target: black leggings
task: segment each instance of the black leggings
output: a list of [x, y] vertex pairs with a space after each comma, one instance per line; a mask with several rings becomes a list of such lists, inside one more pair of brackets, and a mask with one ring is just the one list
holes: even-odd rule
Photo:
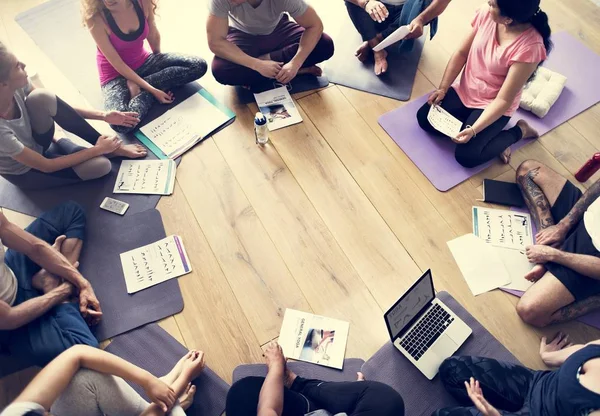
[[469, 381], [471, 377], [479, 381], [485, 399], [493, 406], [499, 410], [502, 415], [530, 415], [526, 400], [535, 372], [519, 365], [499, 361], [492, 359], [466, 356], [464, 357], [453, 357], [444, 361], [439, 370], [441, 379], [446, 389], [463, 407], [444, 408], [434, 412], [433, 416], [477, 416], [482, 415], [473, 405], [467, 394], [464, 382]]
[[[322, 409], [326, 410], [333, 414], [345, 412], [350, 416], [404, 416], [404, 404], [402, 398], [394, 389], [387, 385], [372, 381], [338, 382], [325, 382], [297, 377], [290, 389], [284, 388], [284, 407], [282, 416], [303, 416], [307, 413]], [[265, 379], [261, 377], [247, 377], [233, 384], [227, 396], [226, 411], [227, 416], [256, 416], [260, 391]]]
[[[458, 163], [465, 167], [470, 168], [483, 164], [499, 156], [503, 151], [522, 138], [522, 131], [517, 125], [507, 130], [503, 130], [511, 117], [503, 116], [480, 132], [467, 143], [456, 145], [455, 156]], [[463, 122], [463, 130], [468, 125], [472, 126], [483, 113], [483, 109], [474, 109], [465, 107], [454, 89], [450, 88], [440, 106], [458, 119]], [[449, 138], [433, 128], [427, 119], [430, 105], [426, 102], [417, 113], [417, 120], [422, 129], [434, 135], [443, 137], [449, 140]]]

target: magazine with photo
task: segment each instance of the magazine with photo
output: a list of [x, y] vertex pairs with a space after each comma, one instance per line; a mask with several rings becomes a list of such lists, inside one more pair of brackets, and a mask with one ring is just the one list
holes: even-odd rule
[[273, 131], [285, 127], [302, 122], [302, 118], [295, 104], [286, 87], [285, 86], [260, 93], [254, 94], [259, 109], [267, 120], [269, 131]]
[[344, 361], [349, 329], [348, 322], [291, 309], [286, 310], [278, 341], [281, 346], [286, 357], [290, 359], [299, 360], [342, 370]]

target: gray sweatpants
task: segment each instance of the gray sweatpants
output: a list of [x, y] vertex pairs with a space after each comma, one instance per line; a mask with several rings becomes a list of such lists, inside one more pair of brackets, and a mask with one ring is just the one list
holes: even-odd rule
[[[150, 405], [140, 395], [121, 378], [82, 368], [73, 378], [67, 388], [51, 407], [51, 414], [58, 416], [138, 416]], [[169, 414], [175, 416], [185, 416], [185, 411], [177, 404]]]

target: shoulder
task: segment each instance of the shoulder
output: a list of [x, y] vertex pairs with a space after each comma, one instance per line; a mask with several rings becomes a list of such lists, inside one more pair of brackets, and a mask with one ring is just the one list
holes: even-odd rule
[[157, 6], [156, 0], [137, 0], [142, 7], [144, 14], [147, 18], [152, 16], [155, 14], [155, 10]]
[[288, 12], [294, 18], [298, 17], [305, 13], [309, 6], [305, 0], [282, 0], [281, 2], [277, 1], [281, 6], [283, 12]]
[[229, 1], [230, 0], [209, 0], [208, 5], [210, 13], [218, 17], [226, 17], [228, 13], [232, 11], [233, 8]]
[[473, 18], [471, 24], [475, 29], [486, 24], [491, 21], [491, 16], [489, 7], [486, 3], [477, 9]]
[[541, 62], [545, 60], [547, 56], [547, 54], [543, 39], [539, 33], [534, 29], [529, 31], [515, 46], [511, 54], [511, 60], [529, 63]]
[[92, 18], [87, 19], [85, 23], [87, 28], [92, 32], [98, 33], [102, 33], [103, 32], [107, 33], [108, 31], [104, 18], [100, 13], [98, 13], [91, 17]]

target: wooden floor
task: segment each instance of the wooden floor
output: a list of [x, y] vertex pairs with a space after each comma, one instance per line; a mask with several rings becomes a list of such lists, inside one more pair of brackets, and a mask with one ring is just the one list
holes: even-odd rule
[[[515, 298], [498, 290], [473, 298], [445, 243], [471, 231], [471, 207], [481, 195], [482, 179], [491, 177], [514, 182], [515, 168], [525, 159], [536, 158], [569, 178], [600, 146], [600, 105], [593, 108], [515, 153], [509, 166], [498, 163], [446, 193], [438, 192], [378, 125], [377, 117], [405, 103], [336, 86], [296, 97], [304, 122], [271, 134], [272, 142], [262, 149], [255, 145], [252, 130], [255, 105], [239, 105], [230, 87], [221, 87], [208, 74], [201, 83], [236, 112], [238, 121], [186, 154], [178, 171], [175, 195], [163, 198], [158, 205], [168, 234], [178, 234], [183, 237], [195, 271], [179, 279], [185, 302], [184, 312], [164, 320], [161, 325], [188, 347], [207, 351], [209, 366], [228, 382], [236, 365], [261, 361], [261, 347], [277, 336], [285, 308], [294, 308], [351, 321], [347, 357], [369, 358], [388, 338], [382, 314], [425, 269], [432, 268], [437, 289], [448, 291], [525, 364], [534, 368], [544, 367], [537, 354], [540, 336], [566, 330], [579, 342], [600, 338], [600, 332], [576, 322], [539, 331], [522, 323], [514, 311]], [[438, 84], [448, 59], [460, 38], [468, 32], [470, 19], [482, 0], [454, 0], [441, 19], [440, 29], [434, 41], [427, 40], [411, 97], [420, 97]], [[86, 102], [13, 20], [15, 15], [43, 1], [37, 0], [0, 0], [0, 35], [26, 63], [36, 67], [45, 85], [73, 104]], [[206, 46], [204, 1], [190, 0], [162, 1], [159, 12], [164, 51], [174, 50], [210, 56]], [[543, 0], [542, 8], [548, 12], [554, 31], [567, 30], [600, 54], [600, 8], [589, 0]], [[344, 12], [342, 0], [312, 1], [325, 22], [326, 30], [334, 36], [339, 29], [338, 14]], [[25, 371], [0, 381], [0, 406], [14, 397], [33, 372]], [[596, 175], [584, 187], [600, 177]]]

